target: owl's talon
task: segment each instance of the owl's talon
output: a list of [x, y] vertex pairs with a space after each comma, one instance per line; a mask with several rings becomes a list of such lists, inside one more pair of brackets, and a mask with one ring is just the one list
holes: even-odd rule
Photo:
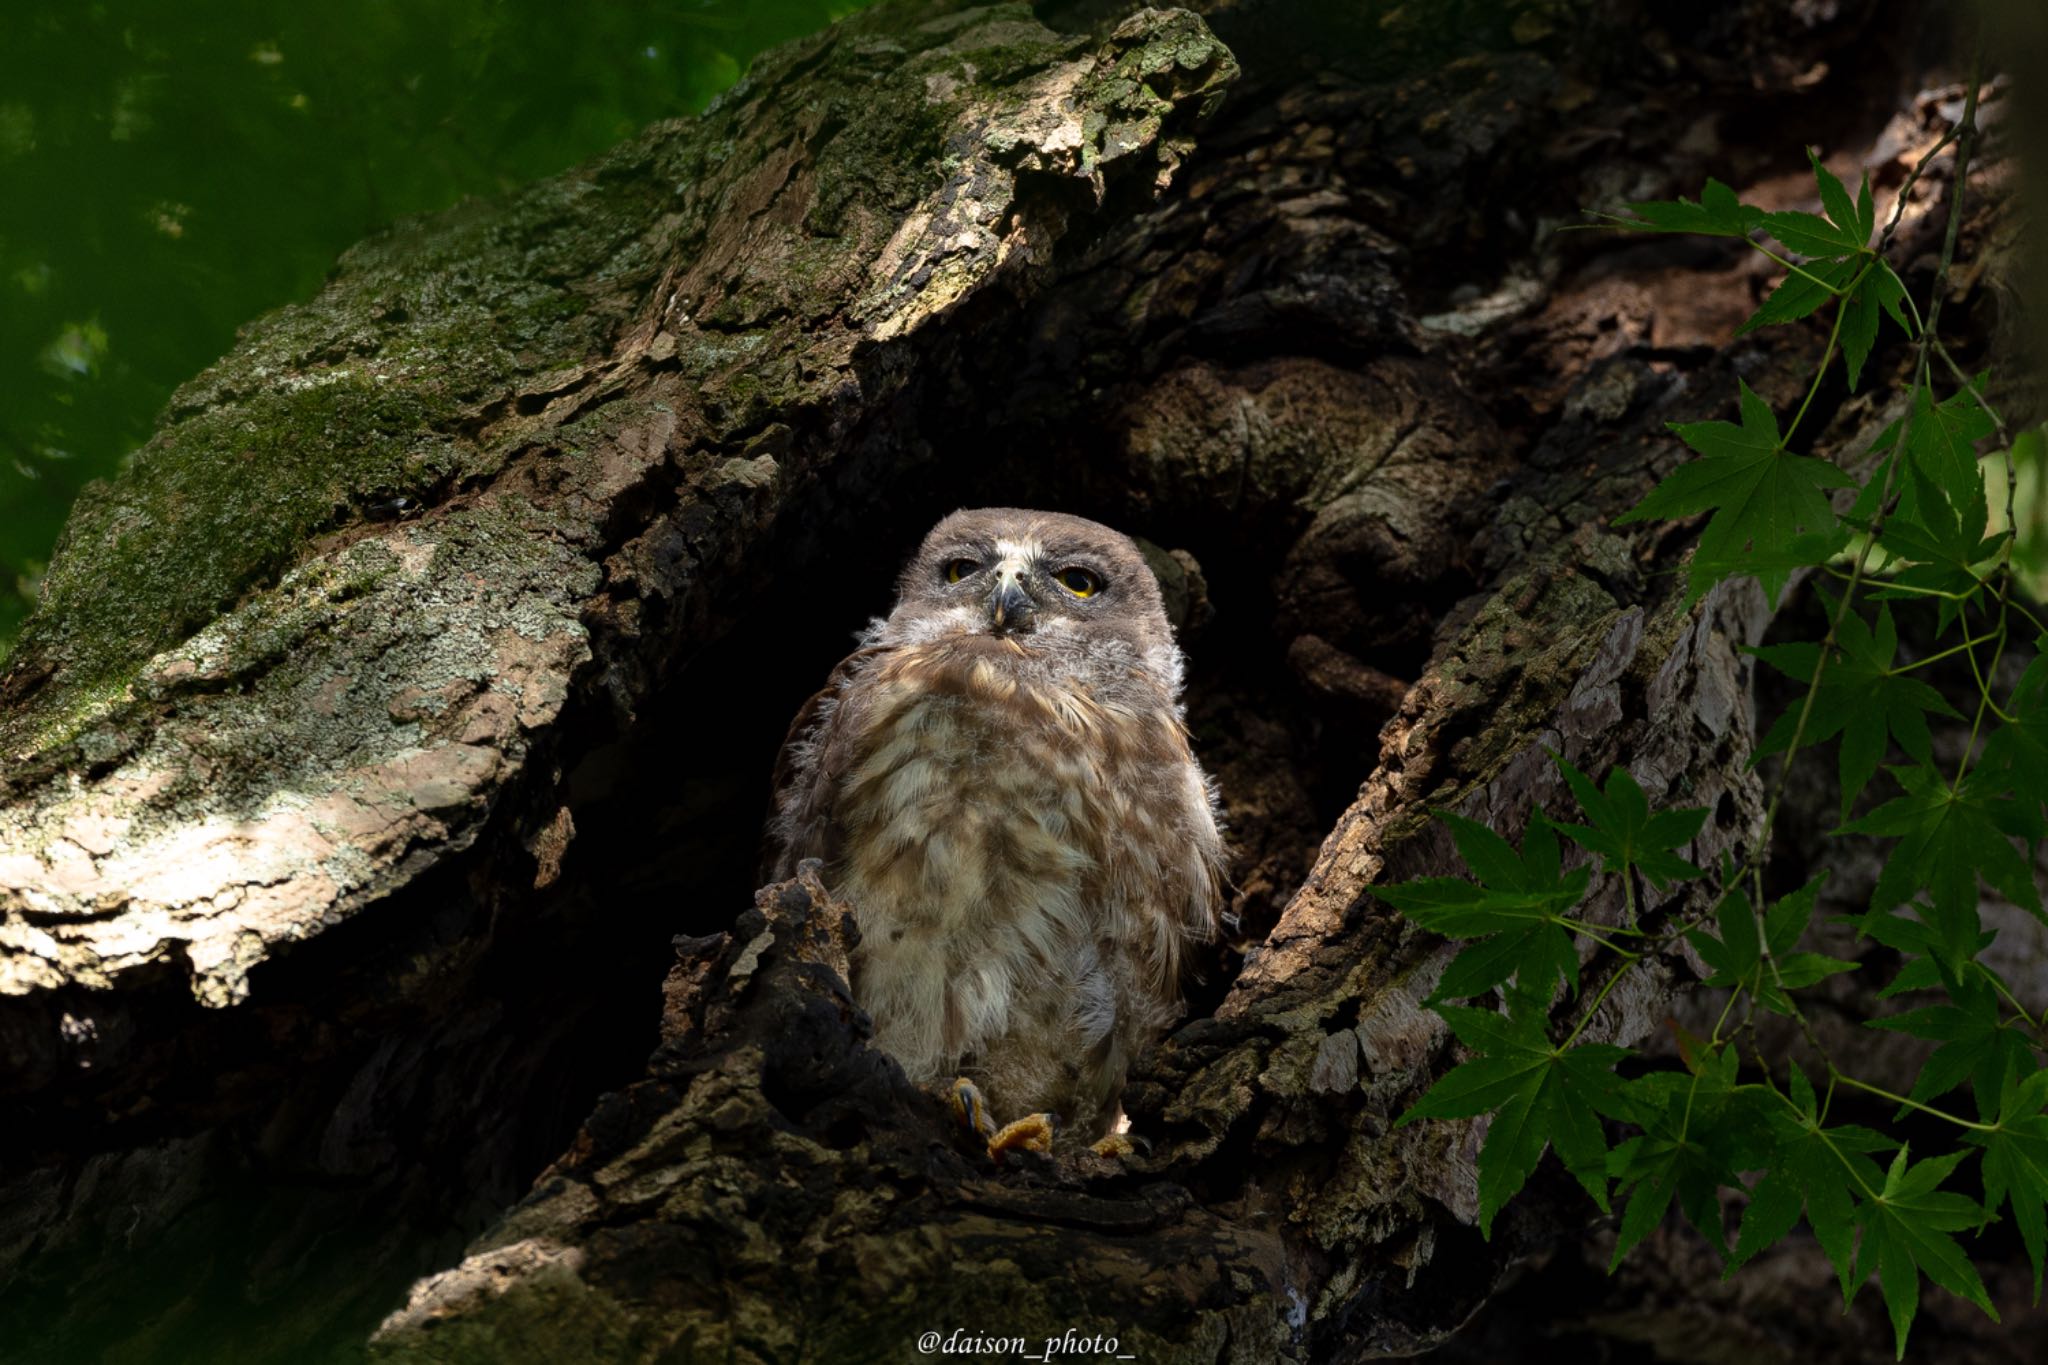
[[962, 1124], [985, 1141], [992, 1141], [997, 1135], [997, 1126], [990, 1112], [987, 1100], [975, 1083], [962, 1076], [953, 1082], [949, 1095], [956, 1116]]
[[1000, 1161], [1005, 1151], [1020, 1150], [1048, 1154], [1052, 1151], [1055, 1122], [1053, 1114], [1035, 1113], [1006, 1124], [987, 1141], [990, 1158]]
[[1122, 1133], [1112, 1133], [1097, 1140], [1089, 1149], [1097, 1156], [1112, 1159], [1126, 1159], [1136, 1154], [1137, 1149], [1132, 1140]]

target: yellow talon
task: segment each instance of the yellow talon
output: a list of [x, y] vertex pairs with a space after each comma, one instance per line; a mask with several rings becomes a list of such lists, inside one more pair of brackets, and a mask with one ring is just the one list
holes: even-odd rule
[[1136, 1148], [1128, 1138], [1120, 1133], [1112, 1133], [1096, 1141], [1091, 1147], [1091, 1151], [1098, 1156], [1114, 1159], [1127, 1158], [1135, 1154]]
[[1051, 1153], [1055, 1120], [1052, 1114], [1038, 1113], [1030, 1115], [998, 1128], [987, 1099], [976, 1084], [968, 1078], [959, 1077], [951, 1085], [948, 1096], [956, 1116], [963, 1125], [985, 1141], [991, 1158], [1000, 1161], [1005, 1152], [1016, 1150]]
[[999, 1161], [1005, 1151], [1024, 1150], [1049, 1154], [1052, 1149], [1054, 1127], [1052, 1115], [1044, 1113], [1035, 1113], [1011, 1122], [989, 1139], [988, 1146], [991, 1157]]

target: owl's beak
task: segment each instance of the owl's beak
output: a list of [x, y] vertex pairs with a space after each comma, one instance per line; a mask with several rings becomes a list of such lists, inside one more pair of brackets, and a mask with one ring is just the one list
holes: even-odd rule
[[1033, 628], [1036, 605], [1020, 581], [1021, 566], [1006, 562], [998, 567], [996, 587], [989, 604], [990, 618], [993, 628], [999, 633], [1025, 633]]

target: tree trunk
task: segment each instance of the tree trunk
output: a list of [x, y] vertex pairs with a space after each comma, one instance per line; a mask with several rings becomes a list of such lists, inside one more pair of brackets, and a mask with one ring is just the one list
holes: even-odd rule
[[[510, 198], [403, 225], [350, 251], [319, 298], [253, 323], [235, 352], [180, 392], [133, 468], [83, 499], [0, 688], [0, 1277], [0, 1352], [19, 1359], [346, 1359], [371, 1349], [388, 1361], [905, 1359], [921, 1338], [1111, 1336], [1137, 1360], [1330, 1360], [1431, 1350], [1525, 1266], [1569, 1260], [1598, 1216], [1568, 1179], [1544, 1171], [1483, 1241], [1475, 1229], [1473, 1125], [1392, 1121], [1454, 1058], [1425, 997], [1446, 953], [1370, 896], [1374, 883], [1458, 868], [1431, 808], [1456, 808], [1518, 838], [1531, 801], [1569, 808], [1548, 750], [1595, 771], [1625, 761], [1655, 802], [1710, 807], [1693, 861], [1743, 853], [1762, 821], [1747, 659], [1771, 612], [1747, 584], [1683, 604], [1684, 532], [1608, 525], [1681, 456], [1665, 423], [1724, 415], [1737, 373], [1782, 410], [1796, 404], [1825, 336], [1794, 328], [1729, 340], [1771, 279], [1735, 246], [1549, 231], [1589, 206], [1694, 193], [1710, 174], [1791, 207], [1809, 142], [1892, 190], [1944, 126], [1908, 0], [1736, 4], [1681, 22], [1638, 4], [1352, 7], [1307, 0], [1213, 0], [1203, 11], [897, 0], [773, 53], [702, 118], [657, 126], [593, 165]], [[1211, 961], [1187, 1023], [1137, 1066], [1126, 1100], [1142, 1155], [991, 1166], [877, 1050], [844, 985], [852, 912], [810, 877], [753, 893], [755, 841], [781, 727], [886, 596], [896, 562], [942, 512], [965, 504], [1059, 505], [1146, 536], [1193, 661], [1191, 724], [1230, 813], [1243, 940]], [[1785, 1293], [1784, 1322], [1749, 1358], [1855, 1359], [1880, 1313], [1870, 1294], [1846, 1331], [1823, 1293]], [[1693, 969], [1676, 954], [1612, 993], [1587, 1037], [1643, 1043]], [[1852, 460], [1891, 416], [1883, 383], [1817, 400], [1818, 452]], [[1646, 1259], [1637, 1303], [1722, 1313], [1678, 1237]], [[1971, 346], [1993, 333], [2003, 217], [1968, 229]], [[1945, 1314], [1922, 1324], [1923, 1345], [2016, 1360], [2027, 1310], [2011, 1291], [2004, 1337]], [[1946, 162], [1915, 186], [1896, 257], [1924, 292]], [[1630, 1283], [1567, 1291], [1625, 1318]], [[1700, 910], [1695, 890], [1643, 906], [1652, 923]]]

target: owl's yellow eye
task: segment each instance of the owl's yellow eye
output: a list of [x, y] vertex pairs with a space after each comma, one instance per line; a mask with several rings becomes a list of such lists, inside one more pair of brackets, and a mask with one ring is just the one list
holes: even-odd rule
[[1102, 588], [1103, 584], [1100, 578], [1088, 570], [1078, 567], [1068, 567], [1057, 572], [1054, 577], [1061, 585], [1078, 597], [1085, 598], [1092, 596]]
[[944, 570], [945, 580], [949, 583], [957, 583], [977, 572], [981, 567], [978, 561], [970, 558], [957, 558], [947, 563]]

